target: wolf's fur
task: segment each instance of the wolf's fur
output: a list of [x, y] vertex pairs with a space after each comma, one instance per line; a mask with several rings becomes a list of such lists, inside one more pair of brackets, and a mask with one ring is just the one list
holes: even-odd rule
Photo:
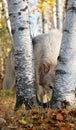
[[[35, 66], [36, 81], [37, 89], [38, 90], [37, 93], [39, 101], [44, 102], [48, 102], [46, 101], [50, 100], [52, 93], [52, 88], [54, 87], [55, 73], [55, 69], [57, 64], [57, 60], [59, 53], [61, 42], [62, 35], [61, 32], [60, 33], [57, 29], [53, 29], [47, 34], [40, 35], [32, 39], [33, 43], [34, 56]], [[9, 54], [7, 61], [6, 68], [6, 72], [3, 83], [3, 89], [12, 89], [15, 85], [15, 61], [14, 57], [13, 48]]]

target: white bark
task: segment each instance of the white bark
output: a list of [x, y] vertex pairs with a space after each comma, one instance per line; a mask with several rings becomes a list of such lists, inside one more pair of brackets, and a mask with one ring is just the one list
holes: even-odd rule
[[46, 7], [44, 11], [42, 16], [43, 18], [43, 33], [48, 33], [49, 29], [48, 30], [49, 17], [49, 13], [48, 15], [49, 6], [47, 1], [46, 3]]
[[56, 81], [53, 95], [52, 100], [52, 107], [55, 108], [60, 107], [58, 108], [63, 108], [63, 107], [67, 108], [71, 108], [75, 107], [76, 109], [76, 0], [68, 0], [68, 4], [66, 17], [64, 29], [63, 34], [61, 49], [59, 59], [59, 63], [57, 67], [56, 74]]
[[[16, 89], [17, 101], [19, 102], [16, 102], [16, 107], [20, 107], [20, 104], [21, 106], [23, 102], [26, 102], [23, 100], [30, 99], [36, 96], [35, 94], [35, 90], [36, 90], [34, 85], [35, 79], [34, 71], [33, 56], [32, 44], [30, 35], [29, 26], [29, 18], [28, 13], [29, 15], [28, 8], [28, 1], [26, 0], [10, 0], [10, 1], [8, 0], [9, 14], [11, 22], [12, 33], [13, 37], [14, 45], [15, 63], [17, 64], [15, 64], [16, 74], [16, 83], [17, 91]], [[27, 102], [26, 106], [28, 104]], [[23, 98], [20, 98], [21, 97]]]
[[[37, 27], [36, 22], [36, 8], [35, 10], [36, 6], [35, 0], [29, 0], [29, 4], [28, 2], [29, 6], [29, 14], [30, 26], [31, 34], [33, 38], [35, 35], [35, 29], [36, 31], [35, 24]], [[35, 11], [33, 15], [32, 11]]]
[[63, 23], [63, 10], [62, 1], [60, 0], [56, 0], [56, 6], [57, 18], [57, 28], [61, 31], [62, 31]]
[[56, 28], [57, 28], [57, 24], [56, 11], [56, 6], [54, 6], [53, 11], [53, 27]]
[[40, 13], [38, 13], [38, 17], [37, 21], [38, 27], [37, 32], [38, 30], [38, 34], [42, 34], [43, 33], [42, 20], [42, 14]]

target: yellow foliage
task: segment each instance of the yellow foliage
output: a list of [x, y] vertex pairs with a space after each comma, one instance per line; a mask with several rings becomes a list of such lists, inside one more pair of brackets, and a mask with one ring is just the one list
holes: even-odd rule
[[37, 6], [38, 11], [43, 12], [44, 12], [44, 11], [46, 8], [46, 2], [44, 0], [40, 0]]
[[51, 7], [53, 8], [55, 6], [56, 2], [56, 0], [39, 0], [37, 7], [37, 10], [40, 12], [44, 12], [46, 10], [47, 6], [47, 4]]
[[48, 0], [48, 4], [52, 7], [54, 7], [56, 3], [56, 0]]
[[0, 29], [2, 29], [3, 25], [2, 18], [0, 18]]
[[35, 10], [32, 10], [31, 13], [34, 14], [35, 14]]

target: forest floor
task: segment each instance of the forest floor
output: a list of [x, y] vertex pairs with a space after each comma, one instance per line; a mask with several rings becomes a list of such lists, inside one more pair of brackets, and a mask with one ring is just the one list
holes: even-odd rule
[[23, 104], [21, 108], [21, 109], [15, 112], [14, 113], [15, 100], [16, 102], [15, 92], [13, 91], [3, 91], [1, 88], [0, 93], [0, 130], [76, 130], [76, 110], [70, 110], [72, 111], [64, 110], [52, 110], [49, 108], [44, 109], [42, 108], [35, 108], [31, 110], [27, 111], [24, 106]]

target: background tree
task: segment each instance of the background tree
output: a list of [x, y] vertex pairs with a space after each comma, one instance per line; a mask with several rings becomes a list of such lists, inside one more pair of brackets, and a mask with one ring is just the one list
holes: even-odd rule
[[55, 21], [55, 17], [53, 17], [55, 13], [53, 10], [55, 6], [56, 3], [55, 0], [50, 1], [50, 0], [45, 1], [47, 0], [39, 0], [37, 7], [38, 12], [41, 14], [41, 18], [40, 16], [41, 20], [42, 24], [41, 22], [42, 26], [42, 29], [43, 33], [49, 32], [51, 28], [55, 27], [54, 26], [54, 22], [52, 21]]
[[35, 80], [34, 71], [33, 56], [33, 52], [31, 39], [29, 27], [29, 17], [28, 4], [28, 0], [23, 1], [21, 0], [8, 0], [9, 15], [10, 17], [11, 25], [11, 29], [13, 37], [13, 44], [15, 60], [16, 79], [16, 103], [15, 110], [19, 108], [24, 103], [26, 105], [26, 109], [28, 109], [32, 108], [33, 104], [34, 106], [36, 102], [36, 95]]
[[41, 15], [42, 13], [42, 18], [41, 16], [42, 20], [42, 25], [43, 33], [47, 33], [46, 32], [50, 31], [51, 28], [59, 28], [57, 29], [62, 30], [63, 22], [63, 14], [64, 4], [65, 0], [46, 0], [48, 1], [44, 0], [39, 0], [38, 5], [38, 10], [40, 13]]
[[62, 2], [61, 0], [56, 0], [56, 8], [57, 20], [57, 28], [60, 30], [62, 30], [63, 24], [63, 15], [62, 17], [63, 13], [63, 9]]
[[56, 79], [55, 86], [52, 99], [52, 107], [55, 108], [71, 108], [75, 107], [76, 109], [76, 21], [75, 23], [76, 17], [76, 0], [68, 0], [68, 2], [66, 18], [63, 31], [63, 35], [61, 49], [60, 54], [58, 59], [59, 61], [59, 63], [56, 70]]
[[7, 0], [3, 0], [3, 7], [4, 11], [7, 24], [7, 28], [9, 32], [11, 39], [12, 39], [11, 29], [9, 16], [8, 11], [8, 7]]
[[2, 80], [4, 77], [5, 71], [5, 67], [6, 59], [8, 55], [8, 53], [10, 49], [9, 48], [11, 47], [9, 34], [7, 28], [6, 20], [5, 17], [5, 13], [3, 8], [3, 4], [1, 0], [0, 2], [0, 79]]

